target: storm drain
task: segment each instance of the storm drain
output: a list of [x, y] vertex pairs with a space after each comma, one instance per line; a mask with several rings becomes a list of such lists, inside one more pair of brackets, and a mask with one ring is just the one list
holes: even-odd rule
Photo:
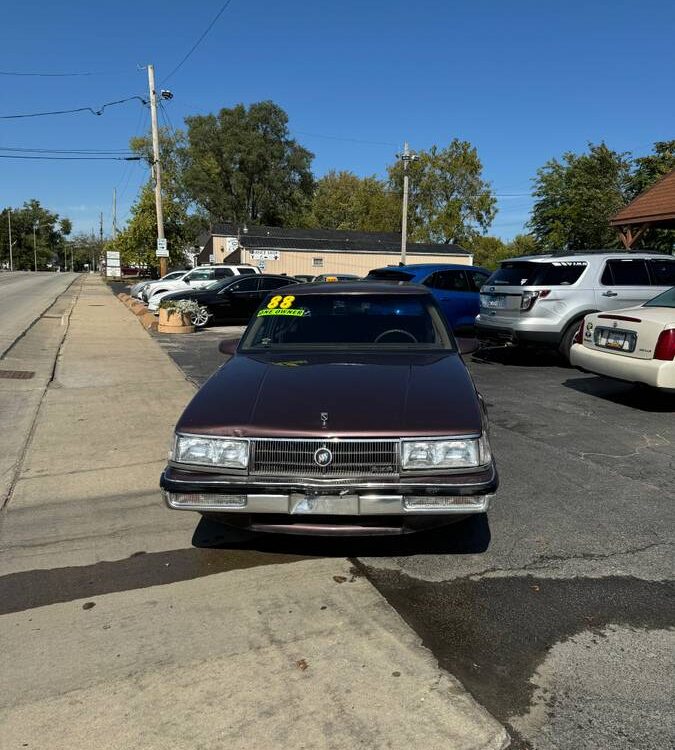
[[30, 379], [34, 377], [35, 373], [34, 371], [6, 370], [0, 370], [0, 379], [10, 379], [25, 380]]

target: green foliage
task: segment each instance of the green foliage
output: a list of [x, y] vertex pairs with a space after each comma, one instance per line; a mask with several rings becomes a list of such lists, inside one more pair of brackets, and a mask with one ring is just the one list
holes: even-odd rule
[[508, 244], [511, 256], [518, 256], [535, 255], [541, 253], [542, 249], [536, 238], [531, 234], [518, 234]]
[[480, 236], [472, 238], [465, 246], [474, 255], [474, 264], [490, 269], [496, 269], [501, 260], [512, 257], [537, 254], [542, 251], [533, 235], [521, 235], [516, 236], [511, 242], [506, 243], [496, 236]]
[[635, 167], [629, 181], [629, 187], [630, 199], [632, 199], [653, 185], [656, 181], [675, 168], [675, 140], [655, 142], [653, 148], [654, 153], [643, 157], [639, 157], [634, 160]]
[[211, 221], [231, 221], [281, 225], [305, 212], [313, 190], [313, 178], [309, 167], [314, 156], [290, 137], [286, 112], [270, 100], [246, 106], [240, 104], [230, 109], [224, 108], [216, 115], [199, 115], [186, 118], [187, 130], [187, 144], [184, 151], [185, 167], [183, 176], [185, 188], [191, 200], [207, 213]]
[[618, 247], [620, 243], [616, 232], [609, 224], [610, 217], [626, 204], [630, 191], [630, 162], [626, 154], [613, 151], [602, 143], [598, 145], [589, 144], [588, 153], [579, 155], [569, 152], [563, 155], [562, 161], [553, 159], [538, 170], [534, 183], [534, 195], [536, 199], [529, 224], [536, 239], [543, 249], [555, 249], [578, 250]]
[[385, 183], [374, 176], [361, 178], [349, 171], [336, 172], [332, 170], [317, 182], [308, 213], [302, 220], [303, 226], [328, 229], [391, 232], [400, 231], [400, 201], [397, 195], [390, 191]]
[[82, 271], [86, 268], [98, 267], [100, 260], [102, 250], [102, 246], [100, 240], [92, 234], [80, 232], [69, 238], [66, 245], [68, 267], [69, 271], [71, 267], [71, 257], [73, 270], [78, 271]]
[[[33, 199], [24, 203], [21, 208], [4, 209], [0, 214], [0, 265], [9, 267], [8, 213], [11, 209], [11, 219], [13, 250], [13, 266], [15, 270], [30, 270], [34, 268], [36, 255], [38, 270], [45, 270], [50, 266], [64, 265], [64, 251], [66, 239], [72, 228], [70, 219], [60, 218], [58, 214], [45, 209], [38, 200]], [[32, 231], [37, 224], [37, 230]]]
[[[489, 185], [482, 177], [482, 165], [475, 147], [465, 141], [455, 139], [443, 150], [434, 145], [429, 151], [420, 151], [417, 160], [409, 162], [410, 190], [408, 225], [410, 240], [416, 241], [466, 244], [489, 228], [496, 214], [496, 200]], [[389, 167], [390, 183], [398, 194], [402, 196], [403, 176], [403, 166], [400, 161]]]

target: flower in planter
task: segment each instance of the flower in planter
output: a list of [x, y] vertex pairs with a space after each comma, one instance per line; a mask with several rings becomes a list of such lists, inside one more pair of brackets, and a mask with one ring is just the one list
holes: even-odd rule
[[174, 313], [178, 313], [184, 316], [191, 316], [195, 314], [199, 311], [200, 307], [196, 301], [187, 299], [179, 300], [173, 300], [165, 299], [160, 302], [159, 308], [167, 311], [167, 317], [171, 317]]

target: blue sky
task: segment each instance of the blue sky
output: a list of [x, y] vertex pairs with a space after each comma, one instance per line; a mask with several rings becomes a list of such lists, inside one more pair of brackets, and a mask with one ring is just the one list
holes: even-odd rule
[[[487, 177], [499, 197], [499, 212], [490, 232], [507, 239], [522, 230], [529, 214], [531, 178], [546, 160], [602, 140], [614, 149], [646, 154], [654, 141], [675, 138], [674, 53], [675, 3], [670, 0], [585, 0], [420, 0], [415, 3], [392, 0], [234, 0], [188, 62], [164, 85], [175, 93], [165, 110], [176, 128], [188, 114], [213, 112], [236, 103], [272, 99], [288, 111], [292, 133], [316, 155], [312, 168], [318, 176], [333, 168], [381, 176], [405, 138], [417, 149], [446, 144], [456, 136], [477, 146]], [[70, 77], [0, 76], [0, 115], [89, 106], [147, 92], [147, 74], [136, 66], [154, 62], [159, 84], [201, 34], [221, 6], [223, 0], [97, 3], [69, 0], [60, 3], [26, 0], [4, 6], [0, 35], [0, 71], [39, 72], [87, 72], [93, 75]], [[148, 170], [140, 164], [114, 161], [17, 161], [0, 158], [0, 206], [16, 206], [33, 197], [74, 221], [76, 230], [97, 228], [100, 210], [109, 233], [112, 187], [118, 191], [118, 221], [122, 224]], [[79, 149], [125, 149], [129, 138], [149, 126], [147, 110], [136, 101], [108, 109], [102, 117], [82, 114], [0, 121], [0, 147]]]

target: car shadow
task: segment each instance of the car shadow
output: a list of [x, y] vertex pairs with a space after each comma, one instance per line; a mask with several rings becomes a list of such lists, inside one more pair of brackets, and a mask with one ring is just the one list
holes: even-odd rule
[[295, 535], [251, 532], [228, 526], [208, 517], [202, 517], [193, 534], [192, 543], [194, 547], [226, 550], [231, 549], [315, 557], [399, 557], [419, 555], [460, 555], [485, 553], [488, 549], [492, 538], [487, 514], [480, 514], [456, 523], [408, 534], [366, 537]]
[[568, 364], [558, 352], [552, 349], [505, 346], [490, 347], [482, 346], [470, 356], [472, 362], [489, 365], [499, 365], [513, 367], [544, 367], [569, 368]]
[[571, 378], [563, 381], [562, 385], [570, 389], [614, 403], [647, 412], [662, 413], [670, 413], [675, 412], [675, 394], [667, 393], [649, 387], [596, 376]]

